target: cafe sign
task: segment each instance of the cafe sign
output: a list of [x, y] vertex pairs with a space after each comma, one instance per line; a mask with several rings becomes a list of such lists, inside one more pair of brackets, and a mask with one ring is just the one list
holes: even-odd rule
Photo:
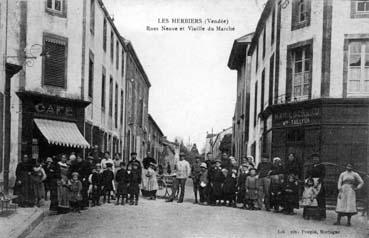
[[36, 113], [39, 114], [50, 116], [65, 117], [73, 117], [74, 115], [74, 111], [72, 107], [68, 106], [61, 105], [57, 104], [40, 102], [40, 103], [35, 104], [35, 106], [34, 108]]
[[320, 109], [318, 108], [307, 108], [305, 109], [300, 109], [285, 111], [277, 112], [273, 114], [273, 119], [274, 123], [279, 125], [286, 126], [303, 125], [316, 123], [320, 119], [321, 113]]

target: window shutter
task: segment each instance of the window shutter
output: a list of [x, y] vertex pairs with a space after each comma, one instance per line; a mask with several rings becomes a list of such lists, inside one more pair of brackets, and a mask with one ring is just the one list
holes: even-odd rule
[[45, 39], [44, 45], [46, 53], [47, 51], [48, 56], [44, 58], [44, 85], [65, 88], [66, 86], [66, 60], [67, 62], [66, 53], [66, 43], [59, 40]]
[[287, 66], [286, 88], [286, 102], [291, 101], [292, 101], [292, 81], [293, 75], [292, 64], [294, 63], [292, 59], [292, 51], [289, 51], [288, 53]]

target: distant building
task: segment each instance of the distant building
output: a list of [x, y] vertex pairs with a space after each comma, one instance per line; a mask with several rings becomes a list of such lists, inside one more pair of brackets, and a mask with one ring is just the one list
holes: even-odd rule
[[[220, 132], [215, 134], [208, 134], [206, 138], [205, 147], [205, 159], [207, 159], [213, 160], [221, 157], [222, 151], [220, 150], [220, 146], [223, 138], [227, 135], [232, 135], [232, 131], [233, 129], [234, 128], [230, 127], [226, 129], [224, 129]], [[209, 158], [208, 158], [208, 154], [210, 153], [213, 155]]]
[[150, 152], [151, 157], [153, 157], [157, 162], [157, 163], [161, 162], [164, 158], [163, 155], [164, 145], [162, 141], [164, 137], [164, 135], [160, 128], [155, 121], [151, 115], [149, 113], [148, 118], [148, 136], [147, 151]]
[[147, 76], [140, 62], [131, 42], [126, 42], [127, 52], [127, 69], [126, 76], [127, 80], [126, 87], [126, 125], [127, 123], [126, 129], [125, 158], [128, 159], [131, 152], [136, 152], [140, 161], [146, 156], [148, 137], [148, 108], [149, 90], [151, 85]]

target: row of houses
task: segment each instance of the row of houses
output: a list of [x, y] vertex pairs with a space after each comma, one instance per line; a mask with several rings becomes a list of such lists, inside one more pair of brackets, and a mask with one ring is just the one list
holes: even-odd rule
[[[227, 67], [237, 71], [237, 100], [233, 123], [234, 131], [233, 140], [236, 158], [252, 154], [259, 162], [262, 155], [285, 158], [290, 153], [294, 153], [302, 163], [308, 163], [312, 153], [319, 153], [324, 162], [341, 166], [350, 161], [357, 168], [368, 174], [369, 168], [368, 158], [369, 154], [368, 140], [369, 135], [369, 1], [363, 0], [270, 0], [266, 3], [254, 32], [235, 39]], [[338, 173], [328, 168], [327, 176], [334, 181]]]
[[131, 42], [122, 36], [116, 27], [112, 18], [101, 0], [83, 0], [79, 1], [63, 0], [42, 0], [14, 1], [0, 0], [0, 70], [1, 74], [0, 93], [0, 180], [6, 189], [13, 184], [16, 165], [23, 155], [28, 155], [35, 159], [43, 159], [48, 156], [75, 151], [86, 155], [91, 146], [98, 147], [100, 151], [108, 151], [112, 154], [118, 154], [127, 161], [131, 152], [137, 152], [139, 160], [145, 157], [147, 152], [151, 152], [158, 161], [164, 146], [161, 141], [164, 134], [148, 112], [149, 92], [151, 84], [147, 75]]

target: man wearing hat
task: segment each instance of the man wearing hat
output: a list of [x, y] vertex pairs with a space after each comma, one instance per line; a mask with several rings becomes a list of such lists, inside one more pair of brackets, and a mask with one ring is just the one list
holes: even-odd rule
[[195, 161], [192, 166], [191, 173], [191, 177], [193, 181], [193, 187], [195, 199], [195, 204], [198, 203], [198, 195], [200, 183], [200, 174], [201, 170], [200, 165], [201, 165], [200, 156], [197, 156]]
[[191, 172], [191, 168], [189, 163], [185, 159], [185, 154], [181, 151], [179, 160], [176, 164], [176, 178], [173, 184], [173, 188], [172, 193], [167, 202], [172, 202], [174, 199], [175, 194], [177, 193], [178, 189], [180, 189], [180, 196], [178, 202], [179, 203], [183, 203], [184, 196], [185, 190], [185, 186], [187, 178], [190, 176]]
[[139, 169], [140, 172], [142, 170], [142, 166], [141, 163], [137, 158], [137, 154], [136, 152], [132, 152], [131, 155], [131, 160], [128, 162], [127, 167], [130, 166], [132, 166], [133, 163], [136, 163], [138, 165]]

